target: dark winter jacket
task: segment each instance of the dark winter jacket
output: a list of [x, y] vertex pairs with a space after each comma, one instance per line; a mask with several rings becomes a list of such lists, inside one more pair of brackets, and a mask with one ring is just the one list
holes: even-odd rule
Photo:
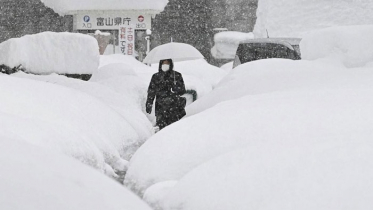
[[185, 106], [186, 100], [181, 95], [186, 94], [185, 85], [182, 76], [182, 74], [173, 70], [173, 63], [171, 59], [169, 59], [170, 65], [170, 69], [166, 72], [161, 70], [163, 60], [159, 63], [159, 72], [153, 75], [148, 89], [148, 95], [146, 104], [147, 110], [151, 110], [153, 103], [154, 99], [156, 99], [155, 106], [155, 114], [157, 118], [162, 117], [166, 115], [170, 118], [176, 119], [175, 121], [185, 116]]

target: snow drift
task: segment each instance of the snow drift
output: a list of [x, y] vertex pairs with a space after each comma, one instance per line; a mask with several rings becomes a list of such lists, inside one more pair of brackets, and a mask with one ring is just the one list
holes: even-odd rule
[[344, 142], [337, 138], [335, 142], [328, 141], [322, 144], [308, 147], [303, 146], [273, 145], [250, 146], [249, 148], [236, 151], [216, 158], [198, 167], [181, 179], [179, 183], [161, 202], [164, 210], [176, 209], [181, 210], [203, 209], [208, 210], [217, 210], [234, 209], [238, 210], [257, 209], [287, 209], [291, 210], [302, 209], [308, 210], [321, 209], [339, 209], [343, 210], [356, 209], [369, 209], [373, 204], [370, 198], [373, 194], [373, 186], [369, 178], [373, 175], [372, 164], [372, 158], [373, 146], [369, 139], [372, 133], [360, 139], [350, 139]]
[[27, 35], [20, 38], [16, 38], [10, 39], [0, 44], [0, 65], [3, 64], [11, 68], [21, 65], [28, 72], [36, 74], [48, 74], [52, 73], [65, 74], [92, 74], [93, 71], [97, 70], [99, 63], [99, 58], [98, 43], [93, 37], [86, 35], [75, 33], [69, 33], [65, 32], [61, 33], [49, 32], [45, 32], [33, 35]]
[[330, 0], [327, 1], [323, 0], [260, 0], [258, 4], [256, 24], [254, 28], [254, 33], [256, 37], [267, 37], [267, 29], [270, 37], [302, 37], [312, 30], [335, 26], [359, 25], [370, 24], [373, 17], [373, 1], [365, 0], [338, 0], [340, 1]]
[[[261, 141], [274, 142], [279, 139], [283, 141], [288, 140], [293, 142], [299, 140], [303, 145], [303, 141], [314, 142], [323, 139], [332, 140], [341, 138], [341, 134], [348, 136], [360, 132], [369, 133], [361, 139], [370, 139], [369, 130], [371, 126], [370, 115], [373, 102], [369, 96], [373, 87], [371, 80], [373, 76], [373, 71], [367, 68], [355, 69], [347, 69], [343, 67], [308, 61], [296, 61], [279, 59], [257, 61], [242, 65], [234, 70], [209, 94], [187, 107], [189, 112], [193, 109], [196, 114], [166, 128], [148, 140], [135, 154], [131, 160], [126, 179], [128, 186], [140, 193], [152, 184], [169, 180], [178, 180], [195, 167], [217, 156]], [[246, 96], [245, 101], [230, 101]]]
[[44, 150], [20, 140], [15, 136], [2, 131], [0, 138], [0, 162], [2, 169], [0, 176], [0, 209], [16, 209], [47, 210], [51, 209], [62, 210], [68, 209], [73, 210], [89, 209], [96, 210], [107, 209], [114, 210], [118, 209], [131, 210], [149, 210], [151, 209], [132, 193], [113, 181], [94, 170], [70, 158]]
[[[124, 159], [129, 157], [132, 152], [132, 145], [136, 144], [139, 138], [132, 126], [127, 121], [111, 108], [96, 98], [82, 92], [69, 88], [64, 87], [59, 85], [26, 79], [16, 78], [5, 75], [0, 75], [0, 98], [2, 102], [0, 105], [0, 112], [9, 116], [7, 122], [17, 122], [13, 118], [20, 119], [20, 124], [27, 125], [19, 128], [13, 124], [9, 124], [0, 128], [1, 131], [13, 133], [32, 143], [56, 149], [58, 151], [62, 151], [92, 166], [101, 170], [112, 170], [109, 166], [114, 169], [122, 171], [126, 169], [126, 162]], [[20, 129], [25, 129], [24, 133], [18, 134]], [[105, 163], [99, 162], [104, 159]], [[49, 139], [56, 135], [52, 140]], [[34, 127], [31, 123], [35, 123]]]
[[303, 37], [300, 46], [302, 55], [302, 59], [308, 60], [323, 59], [331, 59], [341, 63], [347, 67], [361, 67], [369, 63], [373, 62], [373, 41], [373, 25], [361, 25], [357, 26], [353, 26], [333, 27], [310, 32]]

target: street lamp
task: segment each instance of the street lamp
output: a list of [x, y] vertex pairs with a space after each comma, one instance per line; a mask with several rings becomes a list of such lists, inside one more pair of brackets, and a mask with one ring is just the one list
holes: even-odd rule
[[147, 53], [147, 56], [150, 51], [150, 38], [152, 31], [149, 29], [147, 29], [146, 31], [147, 37], [146, 35], [145, 40], [147, 40], [147, 50], [146, 55]]

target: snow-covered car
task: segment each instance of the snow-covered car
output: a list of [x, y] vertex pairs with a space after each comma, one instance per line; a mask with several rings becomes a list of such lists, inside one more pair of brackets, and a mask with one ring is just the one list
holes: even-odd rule
[[300, 60], [301, 58], [300, 54], [299, 45], [301, 39], [297, 38], [266, 38], [264, 39], [254, 39], [241, 42], [238, 47], [233, 65], [233, 69], [234, 68], [241, 64], [253, 61], [262, 59], [275, 58], [282, 58], [296, 60]]

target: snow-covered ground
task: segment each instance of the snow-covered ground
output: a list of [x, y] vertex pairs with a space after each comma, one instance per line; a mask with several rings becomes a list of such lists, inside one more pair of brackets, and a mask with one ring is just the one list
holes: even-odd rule
[[[121, 209], [126, 210], [150, 210], [150, 208], [136, 196], [119, 184], [96, 171], [72, 159], [54, 152], [45, 150], [19, 139], [18, 133], [22, 135], [24, 129], [28, 129], [22, 121], [18, 121], [18, 130], [17, 134], [8, 133], [1, 129], [0, 138], [0, 162], [1, 166], [0, 181], [0, 209], [14, 209], [45, 210], [53, 209], [60, 210], [78, 210], [85, 209], [100, 210], [104, 209], [113, 210]], [[34, 138], [33, 133], [27, 133], [30, 139]], [[46, 130], [52, 128], [41, 124]], [[53, 141], [54, 136], [50, 136], [49, 140]], [[5, 115], [1, 114], [2, 123]], [[39, 134], [36, 130], [35, 135]]]
[[[145, 194], [145, 198], [152, 206], [162, 209], [275, 209], [368, 209], [373, 205], [368, 198], [373, 192], [369, 179], [373, 174], [371, 164], [373, 109], [373, 69], [365, 58], [356, 66], [345, 65], [344, 60], [332, 59], [334, 51], [329, 51], [324, 55], [321, 50], [317, 59], [295, 61], [282, 59], [261, 60], [241, 65], [233, 70], [216, 86], [214, 90], [188, 107], [188, 117], [162, 130], [148, 140], [135, 154], [131, 160], [125, 181], [126, 185], [140, 195]], [[311, 43], [325, 34], [333, 33], [335, 39], [348, 35], [357, 28], [338, 28], [315, 32], [304, 38], [304, 43]], [[354, 45], [337, 42], [328, 42], [326, 46], [337, 46], [345, 53], [358, 52], [353, 48], [361, 45], [373, 34], [365, 33], [366, 38], [354, 39]], [[301, 50], [305, 54], [315, 52], [319, 45], [309, 45]], [[355, 31], [354, 35], [369, 31], [370, 25]], [[363, 58], [369, 57], [369, 51], [359, 50]]]
[[254, 31], [255, 37], [267, 37], [267, 30], [270, 37], [302, 37], [311, 31], [328, 27], [372, 24], [373, 14], [373, 1], [367, 0], [283, 0], [259, 0], [257, 12], [257, 19]]

